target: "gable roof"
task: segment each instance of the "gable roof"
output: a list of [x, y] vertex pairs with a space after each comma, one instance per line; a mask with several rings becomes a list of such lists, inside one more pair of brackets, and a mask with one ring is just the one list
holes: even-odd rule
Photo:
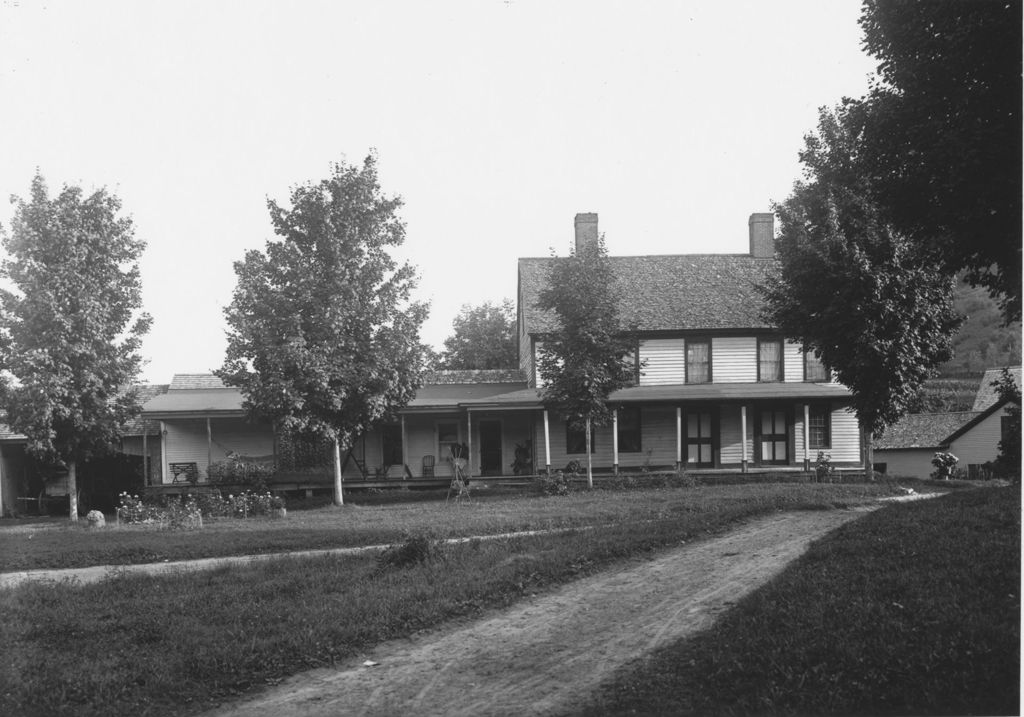
[[[1000, 379], [1003, 367], [986, 369], [981, 381], [971, 410], [982, 412], [999, 401], [999, 397], [996, 389], [992, 384]], [[1015, 383], [1018, 387], [1022, 387], [1022, 366], [1008, 367]]]
[[967, 424], [979, 416], [981, 412], [971, 411], [959, 411], [961, 412], [907, 414], [894, 424], [886, 428], [882, 437], [878, 439], [875, 445], [876, 450], [920, 448], [943, 448], [947, 446], [951, 436]]
[[217, 375], [208, 373], [197, 374], [175, 374], [169, 387], [170, 390], [211, 389], [228, 389]]
[[[626, 321], [634, 322], [638, 331], [655, 331], [771, 328], [761, 316], [764, 300], [757, 288], [774, 265], [774, 259], [757, 258], [744, 254], [726, 255], [718, 254], [609, 257], [619, 284], [619, 313]], [[539, 294], [545, 285], [550, 267], [557, 258], [521, 258], [519, 262], [519, 300], [527, 333], [544, 333], [555, 329], [554, 315], [536, 308]]]

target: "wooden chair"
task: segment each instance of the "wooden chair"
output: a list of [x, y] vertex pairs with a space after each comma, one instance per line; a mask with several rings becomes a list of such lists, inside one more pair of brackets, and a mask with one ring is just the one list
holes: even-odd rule
[[434, 477], [435, 473], [435, 457], [432, 455], [424, 455], [422, 461], [422, 477]]

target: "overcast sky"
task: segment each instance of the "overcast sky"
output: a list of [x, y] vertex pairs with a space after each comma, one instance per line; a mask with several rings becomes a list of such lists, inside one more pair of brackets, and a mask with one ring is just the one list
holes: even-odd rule
[[860, 50], [859, 1], [646, 2], [495, 0], [415, 2], [137, 2], [0, 0], [0, 224], [10, 227], [10, 194], [26, 197], [37, 166], [55, 193], [64, 182], [116, 192], [148, 247], [141, 261], [145, 304], [155, 323], [144, 344], [146, 380], [166, 384], [174, 373], [210, 371], [221, 363], [225, 346], [223, 312], [236, 281], [231, 263], [272, 237], [265, 198], [285, 202], [292, 185], [328, 176], [331, 161], [360, 162], [376, 147], [383, 190], [403, 197], [408, 240], [400, 253], [420, 269], [419, 296], [433, 304], [423, 340], [440, 347], [461, 304], [515, 297], [517, 257], [568, 253], [576, 212], [597, 212], [611, 255], [747, 252], [747, 218], [784, 199], [801, 171], [796, 156], [821, 107], [865, 92], [875, 64]]

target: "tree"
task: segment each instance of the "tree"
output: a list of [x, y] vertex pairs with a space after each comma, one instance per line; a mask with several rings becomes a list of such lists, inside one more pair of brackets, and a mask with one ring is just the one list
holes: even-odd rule
[[131, 218], [118, 215], [122, 203], [103, 188], [84, 198], [80, 187], [65, 186], [55, 198], [49, 196], [44, 179], [38, 174], [33, 178], [29, 202], [14, 197], [15, 212], [10, 233], [3, 233], [2, 242], [7, 252], [0, 274], [9, 284], [0, 293], [0, 366], [5, 371], [0, 388], [0, 399], [7, 412], [7, 424], [28, 438], [27, 450], [40, 459], [63, 463], [67, 467], [71, 520], [77, 520], [77, 463], [110, 451], [125, 421], [139, 412], [137, 397], [130, 387], [141, 367], [140, 344], [152, 321], [141, 310], [141, 286], [138, 259], [146, 244], [135, 238]]
[[621, 324], [618, 314], [615, 276], [601, 236], [594, 244], [583, 244], [579, 252], [574, 251], [568, 258], [554, 258], [546, 284], [539, 294], [537, 307], [554, 312], [559, 328], [543, 338], [538, 360], [538, 372], [544, 384], [542, 395], [545, 405], [559, 411], [571, 427], [585, 432], [588, 486], [593, 487], [591, 444], [593, 426], [607, 424], [612, 416], [607, 401], [611, 392], [629, 385], [634, 377], [635, 366], [630, 359], [635, 348], [635, 339]]
[[1006, 401], [1007, 422], [1003, 436], [998, 445], [999, 453], [994, 463], [999, 474], [1009, 476], [1019, 483], [1021, 474], [1021, 389], [1016, 383], [1012, 374], [1007, 368], [1003, 368], [1000, 378], [990, 384], [996, 388], [1000, 403]]
[[1022, 195], [1021, 144], [1022, 3], [973, 0], [944, 0], [940, 2], [907, 2], [900, 0], [865, 0], [860, 23], [865, 33], [864, 48], [879, 61], [880, 79], [861, 102], [866, 114], [862, 147], [863, 168], [872, 179], [873, 196], [894, 228], [951, 275], [964, 271], [972, 285], [986, 287], [1000, 302], [1006, 322], [1021, 319], [1021, 233]]
[[514, 305], [510, 299], [504, 299], [500, 304], [486, 302], [475, 307], [464, 304], [453, 322], [454, 333], [444, 341], [444, 350], [439, 359], [438, 369], [514, 369], [519, 365], [516, 344], [516, 322]]
[[766, 319], [820, 357], [852, 392], [852, 403], [866, 435], [868, 470], [872, 462], [871, 436], [905, 412], [925, 380], [950, 356], [952, 336], [961, 322], [953, 309], [954, 281], [933, 261], [897, 232], [873, 198], [872, 185], [860, 164], [861, 106], [854, 104], [839, 108], [835, 114], [822, 110], [817, 135], [809, 135], [800, 157], [805, 167], [806, 181], [796, 183], [792, 196], [774, 208], [780, 219], [780, 233], [776, 244], [778, 268], [765, 285]]
[[409, 264], [398, 265], [387, 250], [404, 242], [405, 226], [396, 214], [402, 203], [400, 198], [383, 196], [378, 182], [375, 153], [368, 155], [361, 168], [338, 162], [327, 179], [294, 187], [289, 208], [267, 200], [276, 239], [268, 241], [264, 252], [251, 250], [235, 266], [237, 283], [231, 304], [224, 310], [229, 328], [225, 363], [215, 374], [242, 391], [251, 416], [271, 420], [281, 430], [330, 440], [333, 444], [335, 505], [343, 504], [341, 454], [349, 450], [354, 439], [407, 403], [417, 388], [425, 350], [418, 337], [428, 306], [410, 300], [416, 274]]

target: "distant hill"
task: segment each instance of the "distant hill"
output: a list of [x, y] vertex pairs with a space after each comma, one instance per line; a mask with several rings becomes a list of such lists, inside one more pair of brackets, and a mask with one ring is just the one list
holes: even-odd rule
[[955, 308], [967, 318], [954, 341], [954, 357], [940, 367], [940, 375], [944, 377], [965, 376], [980, 377], [987, 368], [1021, 364], [1022, 347], [1020, 322], [1004, 327], [1001, 314], [996, 304], [983, 288], [975, 288], [962, 284], [958, 288], [955, 300]]
[[954, 341], [954, 357], [939, 368], [940, 375], [925, 383], [911, 411], [933, 413], [971, 410], [984, 371], [989, 368], [1021, 364], [1021, 323], [1003, 326], [1002, 316], [996, 304], [983, 289], [961, 284], [956, 293], [955, 306], [959, 313], [967, 317]]

